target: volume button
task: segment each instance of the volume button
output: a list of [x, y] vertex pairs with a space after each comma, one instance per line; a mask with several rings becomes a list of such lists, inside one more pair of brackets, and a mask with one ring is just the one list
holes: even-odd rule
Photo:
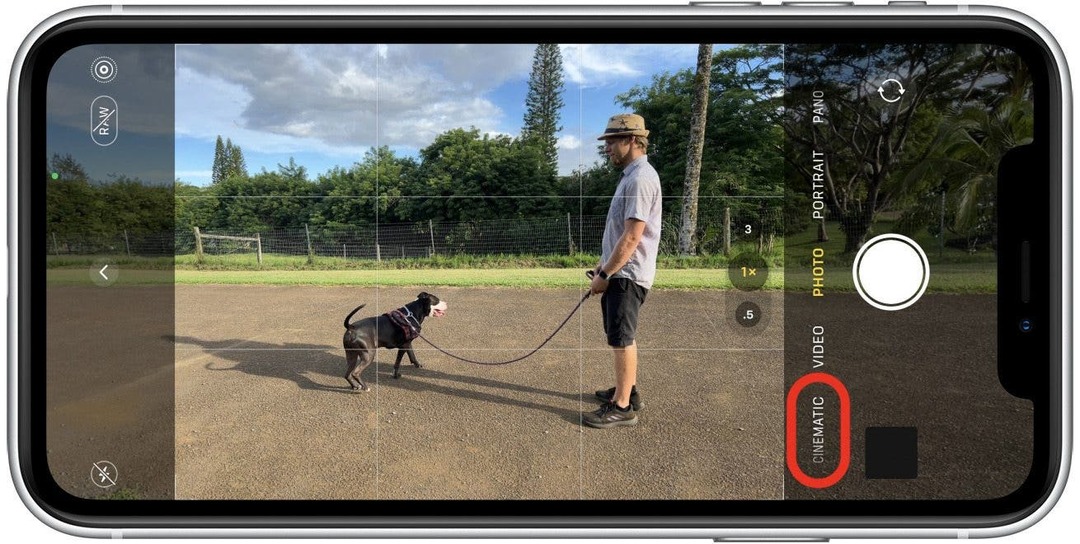
[[762, 6], [762, 2], [758, 1], [748, 1], [744, 2], [738, 1], [731, 2], [727, 1], [701, 0], [689, 0], [689, 6], [716, 6], [739, 7], [747, 7]]

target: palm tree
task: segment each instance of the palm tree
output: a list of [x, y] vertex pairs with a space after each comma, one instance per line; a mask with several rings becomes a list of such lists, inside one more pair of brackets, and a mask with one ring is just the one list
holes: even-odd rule
[[927, 199], [920, 208], [909, 212], [909, 217], [921, 216], [925, 222], [933, 214], [940, 214], [940, 229], [965, 238], [969, 251], [974, 251], [978, 244], [987, 242], [997, 229], [996, 207], [998, 166], [1003, 156], [1011, 149], [1031, 143], [1033, 138], [1033, 103], [1020, 95], [1004, 99], [992, 108], [981, 105], [969, 105], [953, 111], [942, 120], [936, 136], [928, 147], [927, 157], [908, 172], [901, 182], [913, 186], [922, 185], [923, 193], [940, 193], [943, 204], [939, 210]]
[[708, 105], [708, 95], [712, 62], [712, 44], [699, 44], [697, 68], [694, 83], [694, 97], [691, 116], [691, 128], [687, 156], [687, 163], [685, 176], [681, 226], [679, 236], [680, 255], [687, 256], [696, 253], [694, 234], [696, 230], [698, 206], [698, 197], [704, 139]]

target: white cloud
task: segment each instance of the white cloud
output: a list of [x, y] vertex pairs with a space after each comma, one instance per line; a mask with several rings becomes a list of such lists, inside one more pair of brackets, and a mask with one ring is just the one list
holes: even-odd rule
[[557, 147], [560, 149], [571, 150], [575, 150], [581, 147], [581, 140], [576, 136], [568, 134], [564, 134], [557, 139]]
[[[598, 152], [598, 147], [589, 142], [583, 142], [575, 137], [569, 137], [577, 140], [576, 144], [571, 148], [558, 145], [558, 171], [559, 175], [564, 176], [572, 174], [575, 170], [591, 168], [594, 164], [605, 161], [603, 156]], [[568, 136], [564, 136], [559, 140], [561, 141]]]
[[243, 135], [253, 150], [273, 152], [309, 141], [305, 148], [355, 149], [378, 145], [418, 148], [426, 146], [438, 134], [457, 127], [475, 127], [484, 132], [505, 132], [504, 113], [486, 94], [509, 80], [527, 78], [533, 49], [531, 45], [377, 45], [355, 46], [327, 45], [295, 46], [281, 45], [202, 45], [178, 47], [177, 125], [179, 133], [207, 139], [230, 134]]
[[[355, 157], [371, 146], [386, 145], [398, 149], [421, 149], [446, 130], [474, 127], [485, 134], [515, 134], [520, 126], [517, 86], [523, 87], [531, 69], [534, 45], [406, 45], [231, 45], [185, 45], [177, 47], [176, 128], [180, 135], [211, 141], [219, 134], [254, 152], [289, 154], [307, 151], [333, 156]], [[561, 49], [567, 77], [567, 92], [579, 92], [581, 88], [604, 86], [623, 90], [653, 73], [694, 66], [696, 45], [622, 45], [564, 45]], [[560, 169], [582, 161], [569, 159], [582, 145], [592, 164], [593, 149], [578, 136], [560, 138]], [[589, 119], [590, 126], [603, 123]]]
[[408, 145], [419, 148], [425, 146], [440, 134], [454, 128], [476, 128], [483, 132], [498, 132], [492, 128], [497, 124], [502, 112], [496, 105], [486, 99], [475, 98], [468, 101], [451, 101], [417, 105], [414, 109], [400, 111], [395, 115], [381, 121], [384, 127], [381, 137], [383, 145]]
[[629, 59], [621, 56], [618, 50], [607, 46], [588, 44], [580, 45], [565, 45], [561, 46], [564, 68], [569, 82], [584, 86], [590, 86], [609, 79], [633, 77], [639, 75], [639, 71], [630, 66]]
[[643, 75], [656, 72], [658, 66], [681, 66], [692, 67], [696, 65], [697, 46], [693, 45], [574, 44], [560, 46], [568, 82], [585, 87], [594, 87], [606, 85], [622, 80], [637, 78]]

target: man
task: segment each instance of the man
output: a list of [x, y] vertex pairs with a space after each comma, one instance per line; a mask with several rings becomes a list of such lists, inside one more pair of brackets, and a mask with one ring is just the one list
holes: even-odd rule
[[591, 427], [604, 428], [638, 424], [637, 412], [642, 406], [636, 387], [637, 361], [637, 348], [635, 340], [639, 310], [654, 280], [661, 227], [661, 188], [658, 175], [647, 159], [648, 134], [643, 117], [635, 114], [619, 114], [611, 118], [603, 135], [597, 139], [605, 141], [605, 152], [614, 167], [622, 169], [622, 175], [609, 208], [603, 238], [601, 259], [592, 276], [591, 294], [600, 294], [604, 328], [608, 343], [614, 350], [616, 386], [610, 389], [597, 391], [596, 396], [605, 402], [597, 411], [582, 413], [582, 421]]

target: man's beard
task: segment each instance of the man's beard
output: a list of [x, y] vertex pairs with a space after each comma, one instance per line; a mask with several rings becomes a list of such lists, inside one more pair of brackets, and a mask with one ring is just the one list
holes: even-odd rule
[[626, 153], [620, 156], [617, 153], [608, 155], [613, 166], [619, 168], [624, 167], [630, 162], [629, 158], [632, 151], [628, 149]]

